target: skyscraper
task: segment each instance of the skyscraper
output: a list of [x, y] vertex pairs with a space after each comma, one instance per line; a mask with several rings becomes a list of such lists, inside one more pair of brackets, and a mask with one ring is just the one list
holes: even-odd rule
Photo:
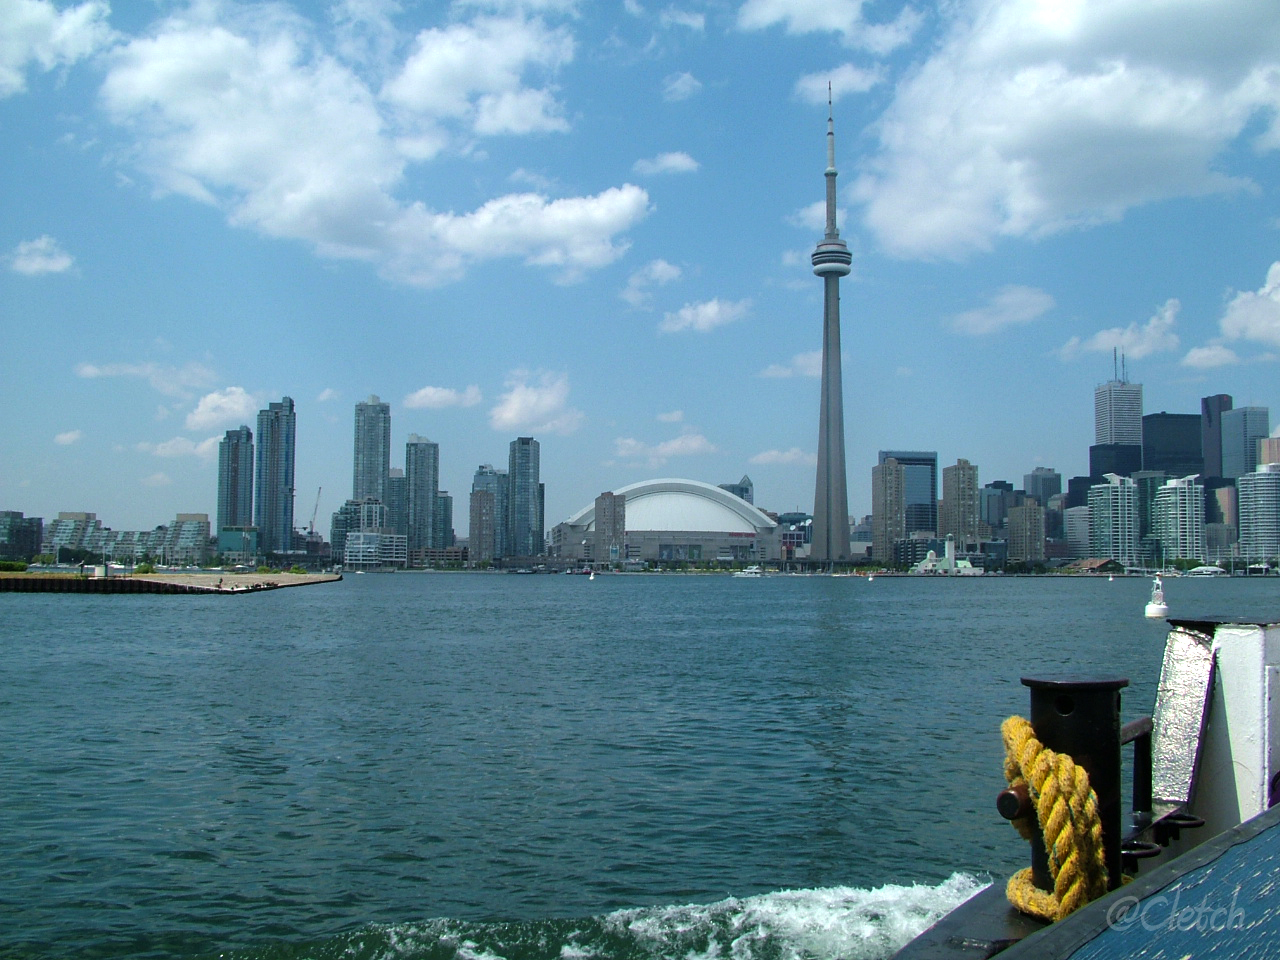
[[1050, 499], [1054, 496], [1062, 492], [1061, 474], [1051, 468], [1037, 467], [1029, 474], [1024, 475], [1024, 490], [1027, 496], [1033, 499], [1043, 507], [1048, 508]]
[[217, 506], [217, 528], [246, 527], [253, 525], [253, 481], [254, 459], [253, 434], [248, 425], [242, 425], [238, 429], [228, 430], [219, 445], [218, 497]]
[[962, 548], [978, 544], [980, 537], [980, 503], [977, 466], [964, 459], [958, 459], [956, 464], [942, 469], [942, 498], [939, 510], [938, 532], [940, 538], [951, 534]]
[[829, 115], [826, 139], [827, 154], [826, 183], [826, 230], [811, 258], [814, 273], [823, 279], [824, 295], [821, 391], [815, 498], [810, 554], [811, 558], [820, 561], [848, 559], [850, 551], [846, 462], [845, 458], [839, 305], [839, 278], [850, 274], [852, 257], [836, 226], [836, 178], [833, 117], [829, 98]]
[[540, 480], [540, 444], [532, 437], [520, 437], [510, 443], [509, 452], [507, 520], [507, 548], [510, 556], [525, 557], [537, 556], [543, 553], [544, 530], [542, 512], [542, 495]]
[[937, 533], [937, 451], [879, 451], [878, 461], [882, 463], [892, 457], [904, 470], [904, 503], [906, 530], [907, 535], [917, 532]]
[[372, 394], [367, 401], [358, 402], [355, 406], [353, 471], [353, 499], [360, 500], [372, 497], [386, 504], [386, 482], [389, 475], [391, 421], [390, 406]]
[[1239, 554], [1249, 560], [1273, 560], [1280, 556], [1280, 464], [1270, 463], [1258, 467], [1254, 472], [1243, 475], [1238, 479], [1239, 513]]
[[258, 528], [259, 550], [265, 554], [286, 552], [290, 549], [292, 539], [295, 483], [296, 417], [293, 399], [285, 397], [279, 402], [273, 402], [258, 414], [257, 428], [255, 524]]
[[1162, 471], [1172, 477], [1205, 474], [1205, 457], [1203, 453], [1202, 416], [1197, 414], [1174, 414], [1163, 412], [1145, 415], [1142, 419], [1143, 471]]
[[889, 457], [881, 460], [872, 470], [872, 556], [881, 563], [894, 563], [894, 544], [906, 537], [905, 492], [905, 475], [903, 469], [896, 459]]
[[1131, 478], [1109, 473], [1103, 483], [1091, 486], [1089, 496], [1089, 534], [1090, 552], [1093, 557], [1113, 559], [1126, 566], [1135, 566], [1138, 560], [1138, 542], [1139, 522], [1136, 498], [1136, 486]]
[[1245, 474], [1253, 472], [1257, 465], [1259, 441], [1268, 437], [1270, 432], [1269, 421], [1269, 408], [1251, 406], [1231, 409], [1222, 413], [1222, 477], [1227, 478], [1237, 478]]
[[[507, 547], [508, 475], [506, 471], [497, 470], [490, 464], [482, 464], [477, 469], [473, 478], [472, 493], [488, 493], [492, 499], [492, 506], [486, 506], [484, 500], [480, 501], [481, 509], [480, 522], [490, 521], [493, 529], [481, 526], [479, 533], [472, 531], [470, 535], [473, 542], [473, 551], [488, 551], [487, 556], [474, 556], [476, 560], [500, 558], [508, 556]], [[475, 537], [481, 537], [480, 546], [475, 546]]]
[[413, 552], [437, 547], [436, 531], [437, 501], [439, 489], [439, 445], [415, 433], [409, 436], [406, 446], [405, 460], [406, 466], [408, 549], [412, 558]]
[[625, 513], [625, 495], [611, 492], [604, 492], [595, 499], [594, 540], [592, 546], [592, 559], [598, 563], [614, 562], [625, 559], [626, 524]]
[[1152, 511], [1153, 529], [1161, 544], [1163, 555], [1161, 560], [1192, 559], [1202, 562], [1205, 558], [1204, 513], [1204, 488], [1191, 476], [1169, 479], [1157, 492]]
[[1202, 451], [1204, 462], [1203, 475], [1207, 477], [1222, 477], [1222, 437], [1221, 418], [1223, 413], [1232, 409], [1234, 399], [1229, 395], [1220, 394], [1202, 398], [1201, 405], [1201, 425]]
[[1143, 389], [1141, 384], [1131, 383], [1124, 379], [1114, 379], [1095, 388], [1095, 444], [1142, 444]]

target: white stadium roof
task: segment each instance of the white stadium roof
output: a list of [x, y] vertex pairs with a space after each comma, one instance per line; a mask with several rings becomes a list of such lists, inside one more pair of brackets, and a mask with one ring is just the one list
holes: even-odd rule
[[[754, 506], [717, 486], [693, 480], [666, 478], [642, 481], [618, 489], [613, 493], [625, 496], [626, 530], [631, 531], [693, 531], [754, 533], [762, 529], [774, 528], [775, 523]], [[593, 502], [571, 517], [566, 523], [573, 526], [594, 527], [595, 509]]]

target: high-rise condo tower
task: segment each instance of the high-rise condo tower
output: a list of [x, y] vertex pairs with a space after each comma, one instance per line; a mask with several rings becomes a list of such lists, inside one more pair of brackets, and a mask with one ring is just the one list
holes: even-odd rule
[[839, 321], [839, 278], [850, 274], [852, 258], [846, 244], [839, 236], [836, 219], [836, 178], [833, 117], [830, 96], [827, 138], [826, 199], [826, 226], [823, 240], [818, 244], [811, 258], [815, 275], [822, 278], [824, 286], [823, 337], [820, 412], [815, 499], [810, 557], [818, 561], [848, 559], [849, 552], [847, 480], [844, 438], [840, 328]]

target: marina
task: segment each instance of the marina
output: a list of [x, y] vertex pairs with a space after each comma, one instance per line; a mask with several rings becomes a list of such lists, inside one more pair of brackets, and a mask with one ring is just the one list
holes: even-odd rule
[[[9, 821], [17, 825], [0, 873], [1, 953], [34, 957], [470, 957], [668, 960], [732, 954], [749, 959], [888, 957], [934, 919], [1025, 864], [1027, 846], [991, 808], [1003, 780], [999, 723], [1026, 705], [1020, 675], [1086, 667], [1132, 678], [1121, 705], [1124, 721], [1151, 713], [1166, 627], [1143, 617], [1149, 579], [767, 577], [748, 592], [729, 577], [612, 576], [599, 578], [462, 575], [352, 577], [321, 590], [266, 591], [230, 605], [211, 598], [9, 595], [4, 601], [13, 641], [0, 648], [1, 697], [12, 750], [2, 754]], [[1184, 618], [1277, 619], [1276, 580], [1180, 577], [1165, 584], [1171, 609]]]

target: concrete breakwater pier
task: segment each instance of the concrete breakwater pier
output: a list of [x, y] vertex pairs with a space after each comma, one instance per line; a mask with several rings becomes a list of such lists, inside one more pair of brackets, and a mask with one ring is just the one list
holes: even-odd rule
[[283, 588], [341, 581], [341, 574], [306, 574], [284, 573], [223, 574], [206, 572], [187, 574], [155, 574], [101, 577], [81, 576], [77, 574], [22, 573], [0, 574], [0, 592], [39, 592], [117, 594], [200, 594], [239, 595]]

